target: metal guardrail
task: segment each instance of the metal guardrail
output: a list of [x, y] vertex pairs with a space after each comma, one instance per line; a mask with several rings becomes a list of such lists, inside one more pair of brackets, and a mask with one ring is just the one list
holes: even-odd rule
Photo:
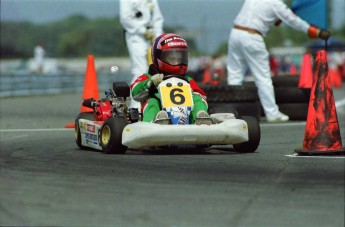
[[[84, 85], [85, 75], [79, 74], [42, 75], [32, 74], [16, 74], [0, 75], [0, 97], [24, 96], [29, 95], [57, 94], [68, 93], [77, 93], [83, 91]], [[112, 83], [116, 81], [123, 81], [129, 83], [132, 75], [128, 72], [117, 72], [113, 74], [108, 73], [104, 73], [97, 75], [98, 87], [100, 91], [109, 89], [112, 87]]]

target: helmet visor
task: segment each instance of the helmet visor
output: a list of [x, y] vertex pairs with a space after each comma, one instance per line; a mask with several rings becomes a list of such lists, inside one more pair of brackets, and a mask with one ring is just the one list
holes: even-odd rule
[[161, 60], [164, 62], [174, 66], [175, 65], [182, 65], [180, 64], [188, 65], [188, 50], [186, 49], [175, 49], [171, 50], [164, 50], [162, 54]]

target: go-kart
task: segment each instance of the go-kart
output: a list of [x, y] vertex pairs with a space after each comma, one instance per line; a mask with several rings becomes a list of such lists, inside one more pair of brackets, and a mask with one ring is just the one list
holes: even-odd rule
[[[156, 89], [160, 93], [162, 109], [166, 111], [170, 119], [170, 123], [166, 125], [142, 121], [138, 109], [129, 108], [130, 100], [130, 88], [125, 82], [113, 82], [113, 88], [105, 92], [106, 97], [100, 100], [88, 99], [84, 100], [82, 105], [93, 109], [93, 112], [83, 112], [78, 115], [75, 120], [75, 139], [78, 146], [82, 149], [86, 149], [91, 148], [103, 151], [105, 153], [115, 153], [120, 154], [125, 153], [127, 149], [162, 148], [175, 148], [184, 147], [203, 148], [215, 145], [233, 145], [236, 151], [243, 153], [255, 152], [260, 142], [260, 127], [256, 118], [249, 116], [238, 116], [236, 110], [226, 113], [216, 113], [209, 115], [213, 122], [210, 124], [193, 124], [189, 121], [189, 117], [194, 105], [192, 97], [192, 91], [188, 82], [181, 77], [173, 76], [166, 76]], [[147, 98], [149, 92], [145, 91], [140, 95], [139, 99], [143, 99]]]

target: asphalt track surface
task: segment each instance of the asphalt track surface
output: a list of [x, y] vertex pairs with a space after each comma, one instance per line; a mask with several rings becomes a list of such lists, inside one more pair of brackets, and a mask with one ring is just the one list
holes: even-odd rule
[[[219, 146], [195, 152], [175, 151], [129, 150], [125, 155], [107, 155], [100, 152], [79, 150], [74, 141], [74, 131], [63, 127], [72, 122], [80, 109], [81, 94], [5, 98], [0, 99], [0, 226], [176, 226], [193, 226], [278, 227], [283, 226], [340, 227], [344, 226], [344, 190], [345, 156], [294, 156], [294, 150], [302, 146], [305, 125], [303, 121], [278, 124], [261, 123], [261, 141], [257, 152], [249, 154], [237, 154], [231, 146]], [[345, 143], [345, 89], [334, 91], [338, 106], [337, 111], [343, 146]]]

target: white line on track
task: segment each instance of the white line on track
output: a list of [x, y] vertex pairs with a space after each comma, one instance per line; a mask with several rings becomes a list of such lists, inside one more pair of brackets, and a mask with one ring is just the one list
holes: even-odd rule
[[28, 135], [18, 135], [20, 136], [16, 136], [9, 138], [5, 139], [1, 139], [1, 142], [7, 141], [20, 139], [21, 138], [28, 137]]
[[295, 154], [291, 154], [289, 155], [284, 155], [284, 156], [292, 158], [310, 158], [325, 159], [345, 159], [345, 156], [343, 155], [338, 156], [334, 155], [327, 155], [329, 156], [325, 155], [323, 156], [319, 155], [315, 156], [309, 155], [311, 156], [306, 156]]
[[274, 127], [277, 126], [305, 126], [306, 124], [306, 122], [304, 121], [302, 122], [293, 122], [277, 123], [266, 123], [260, 124], [261, 127], [274, 126]]
[[343, 99], [335, 102], [336, 109], [337, 108], [341, 106], [344, 106], [345, 104], [345, 98]]
[[36, 132], [53, 131], [65, 131], [74, 130], [74, 128], [53, 128], [49, 129], [0, 129], [0, 132]]
[[[55, 131], [69, 131], [74, 129], [72, 128], [53, 128], [49, 129], [0, 129], [0, 132], [36, 132]], [[295, 154], [291, 154], [289, 155], [284, 155], [284, 156], [292, 158], [308, 158], [331, 159], [345, 159], [345, 155], [339, 156], [306, 156]], [[286, 123], [270, 124], [272, 123], [264, 124], [259, 125], [261, 126], [290, 126], [301, 125], [305, 125], [305, 122], [300, 122], [298, 123]], [[28, 135], [24, 135], [22, 136], [18, 136], [18, 138], [22, 137], [26, 137]]]

